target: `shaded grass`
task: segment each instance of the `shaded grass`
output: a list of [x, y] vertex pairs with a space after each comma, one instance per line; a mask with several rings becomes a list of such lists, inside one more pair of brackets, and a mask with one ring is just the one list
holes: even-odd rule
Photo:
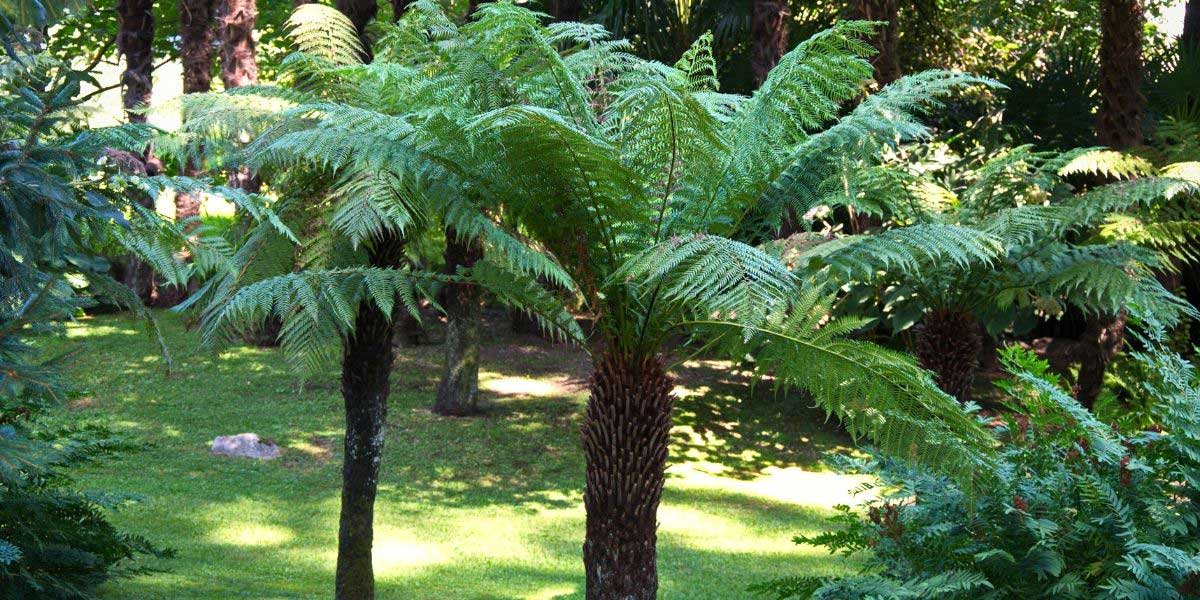
[[[78, 388], [70, 405], [53, 418], [101, 422], [146, 446], [80, 472], [80, 487], [135, 492], [148, 499], [115, 514], [119, 526], [179, 550], [177, 559], [153, 564], [168, 571], [114, 582], [105, 589], [105, 598], [311, 598], [331, 595], [339, 498], [342, 410], [337, 382], [332, 374], [299, 386], [274, 349], [236, 348], [218, 354], [201, 350], [176, 316], [162, 315], [177, 372], [167, 377], [155, 347], [136, 320], [122, 315], [99, 317], [71, 325], [65, 338], [45, 341], [55, 348], [82, 343], [85, 347], [70, 370]], [[442, 418], [429, 413], [441, 350], [433, 345], [403, 350], [394, 373], [387, 442], [376, 512], [375, 563], [379, 598], [582, 598], [583, 462], [578, 436], [588, 358], [578, 350], [507, 335], [495, 324], [488, 338], [500, 344], [484, 353], [482, 384], [492, 403], [485, 416], [469, 419]], [[820, 429], [821, 415], [798, 409], [799, 399], [749, 393], [744, 383], [712, 363], [691, 363], [680, 370], [680, 393], [668, 485], [660, 511], [659, 554], [661, 597], [687, 599], [745, 598], [748, 584], [784, 575], [837, 573], [846, 568], [815, 549], [793, 546], [791, 536], [820, 530], [831, 505], [843, 501], [855, 479], [818, 471], [817, 454], [842, 440]], [[213, 457], [207, 451], [213, 436], [252, 431], [283, 446], [284, 457], [271, 463]]]

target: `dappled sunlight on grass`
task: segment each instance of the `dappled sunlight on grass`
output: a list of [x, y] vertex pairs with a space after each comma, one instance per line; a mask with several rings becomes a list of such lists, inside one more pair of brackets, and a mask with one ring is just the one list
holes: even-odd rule
[[[234, 347], [217, 353], [200, 348], [196, 334], [184, 332], [178, 316], [159, 313], [177, 368], [167, 377], [154, 343], [136, 320], [123, 315], [101, 316], [67, 326], [68, 337], [43, 340], [49, 351], [84, 342], [75, 362], [78, 399], [60, 413], [65, 423], [82, 419], [102, 422], [145, 446], [78, 472], [81, 488], [135, 492], [147, 500], [114, 514], [119, 526], [180, 551], [176, 560], [149, 563], [170, 572], [145, 574], [109, 584], [104, 599], [328, 598], [335, 569], [343, 418], [336, 371], [299, 384], [276, 349]], [[582, 350], [500, 332], [483, 354], [482, 389], [490, 404], [482, 417], [441, 418], [428, 410], [440, 371], [440, 347], [403, 348], [397, 360], [376, 512], [376, 565], [379, 598], [582, 598], [583, 462], [578, 433], [590, 360]], [[787, 574], [833, 574], [847, 568], [790, 542], [793, 535], [820, 531], [831, 505], [842, 501], [858, 480], [820, 471], [819, 453], [846, 443], [840, 435], [825, 430], [804, 399], [748, 390], [744, 379], [729, 373], [724, 363], [697, 361], [676, 369], [680, 390], [667, 485], [662, 504], [659, 555], [663, 599], [704, 600], [744, 599], [746, 585]], [[215, 436], [250, 431], [277, 442], [284, 456], [269, 462], [211, 456], [208, 445]]]

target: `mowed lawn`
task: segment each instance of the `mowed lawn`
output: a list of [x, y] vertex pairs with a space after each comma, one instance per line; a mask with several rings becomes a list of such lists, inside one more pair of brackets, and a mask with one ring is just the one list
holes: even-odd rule
[[[334, 373], [299, 384], [276, 349], [238, 347], [218, 353], [200, 348], [198, 333], [185, 331], [179, 316], [159, 313], [176, 368], [169, 376], [155, 344], [137, 319], [123, 315], [88, 318], [69, 326], [67, 336], [43, 341], [48, 350], [83, 344], [68, 372], [76, 383], [70, 402], [54, 419], [101, 422], [141, 445], [136, 449], [78, 472], [80, 488], [137, 493], [145, 498], [114, 513], [118, 525], [178, 551], [176, 559], [148, 563], [160, 571], [116, 581], [104, 588], [104, 598], [315, 598], [331, 596], [336, 550], [342, 423], [341, 399]], [[387, 444], [376, 508], [375, 565], [379, 598], [582, 598], [583, 460], [578, 435], [588, 358], [581, 350], [508, 333], [501, 322], [490, 322], [481, 380], [490, 408], [483, 417], [460, 419], [436, 417], [428, 410], [439, 371], [440, 348], [434, 344], [402, 351], [394, 372]], [[838, 573], [849, 568], [818, 549], [793, 545], [792, 535], [820, 531], [832, 505], [849, 501], [856, 479], [821, 471], [820, 454], [844, 443], [800, 397], [774, 396], [765, 385], [754, 390], [719, 364], [690, 363], [678, 370], [680, 391], [668, 483], [659, 516], [660, 597], [694, 600], [748, 597], [747, 585], [783, 575]], [[216, 435], [255, 432], [283, 447], [283, 458], [268, 462], [210, 456], [208, 445]]]

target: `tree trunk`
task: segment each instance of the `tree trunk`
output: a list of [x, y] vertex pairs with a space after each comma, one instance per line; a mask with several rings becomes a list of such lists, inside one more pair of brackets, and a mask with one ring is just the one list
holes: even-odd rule
[[898, 0], [854, 0], [852, 8], [853, 19], [886, 22], [876, 33], [871, 42], [878, 52], [871, 60], [874, 70], [874, 77], [879, 86], [882, 87], [895, 81], [901, 77], [902, 73], [900, 65], [898, 45], [899, 31], [899, 21]]
[[1087, 328], [1082, 336], [1080, 367], [1076, 385], [1076, 399], [1086, 407], [1091, 408], [1101, 392], [1107, 367], [1123, 346], [1126, 323], [1126, 315], [1123, 311], [1114, 316], [1089, 317]]
[[1143, 143], [1142, 122], [1146, 101], [1141, 89], [1144, 75], [1142, 55], [1144, 16], [1141, 0], [1102, 0], [1102, 37], [1100, 53], [1100, 89], [1101, 103], [1098, 115], [1098, 136], [1101, 143], [1117, 150], [1123, 150]]
[[547, 10], [555, 21], [566, 22], [579, 22], [582, 12], [582, 0], [549, 0], [547, 3]]
[[916, 329], [915, 353], [921, 366], [933, 372], [939, 388], [963, 402], [970, 401], [979, 364], [978, 358], [983, 347], [983, 333], [979, 324], [971, 314], [950, 309], [937, 309], [926, 314], [921, 324]]
[[[117, 7], [119, 30], [116, 41], [117, 48], [126, 65], [121, 77], [123, 106], [129, 123], [147, 123], [147, 115], [142, 111], [149, 107], [152, 95], [153, 45], [155, 26], [152, 0], [118, 0]], [[124, 281], [147, 306], [156, 300], [155, 277], [152, 268], [131, 254]], [[139, 157], [126, 153], [131, 158], [119, 162], [123, 171], [147, 174], [157, 174], [148, 149], [145, 156]], [[154, 199], [139, 192], [138, 202], [149, 209], [154, 207]]]
[[[448, 318], [445, 343], [445, 361], [443, 375], [439, 385], [433, 411], [439, 415], [458, 416], [472, 415], [478, 412], [478, 385], [481, 302], [479, 287], [473, 285], [450, 285], [445, 290], [444, 306]], [[445, 260], [448, 273], [456, 273], [459, 267], [470, 267], [483, 257], [483, 250], [475, 241], [462, 239], [452, 230], [446, 229], [447, 244]]]
[[128, 121], [132, 123], [145, 123], [147, 119], [146, 115], [135, 109], [148, 107], [151, 102], [153, 62], [153, 43], [155, 32], [152, 0], [118, 0], [117, 5], [119, 24], [119, 30], [116, 43], [118, 52], [124, 59], [126, 65], [121, 78], [122, 88], [122, 99]]
[[659, 358], [631, 356], [609, 348], [598, 355], [589, 384], [590, 395], [582, 428], [582, 436], [586, 462], [585, 506], [586, 510], [586, 539], [583, 547], [587, 600], [652, 600], [656, 598], [658, 584], [656, 558], [657, 511], [663, 490], [673, 402], [672, 383]]
[[[258, 69], [256, 51], [256, 43], [253, 37], [257, 15], [256, 0], [221, 0], [218, 16], [221, 46], [221, 77], [226, 90], [258, 84]], [[230, 176], [230, 186], [250, 192], [259, 192], [260, 181], [243, 166]]]
[[[384, 442], [390, 372], [393, 360], [392, 320], [370, 301], [359, 305], [354, 331], [345, 344], [342, 366], [342, 387], [346, 416], [346, 428], [344, 444], [343, 480], [339, 526], [335, 597], [339, 600], [372, 600], [374, 596], [372, 557], [373, 533], [373, 512]], [[371, 253], [371, 266], [396, 266], [403, 258], [403, 243], [399, 238], [390, 237], [378, 243]]]
[[371, 62], [373, 55], [371, 48], [371, 43], [366, 31], [367, 24], [374, 19], [378, 11], [378, 4], [373, 0], [335, 0], [334, 4], [336, 8], [350, 19], [357, 31], [365, 52], [364, 62]]
[[1188, 0], [1185, 8], [1185, 12], [1182, 35], [1181, 36], [1181, 45], [1195, 49], [1200, 49], [1200, 0]]
[[[181, 58], [183, 70], [183, 90], [184, 94], [209, 92], [211, 88], [211, 73], [214, 55], [214, 18], [215, 0], [179, 0], [178, 9], [180, 22]], [[198, 217], [200, 213], [200, 199], [192, 194], [178, 193], [175, 198], [176, 219], [180, 221]], [[190, 177], [195, 177], [201, 174], [200, 166], [190, 159], [183, 164], [183, 175]]]
[[[383, 447], [390, 373], [393, 361], [392, 324], [388, 317], [372, 304], [365, 302], [360, 305], [353, 333], [346, 342], [343, 358], [342, 384], [346, 415], [346, 434], [344, 443], [342, 501], [339, 522], [339, 542], [335, 581], [335, 600], [375, 600], [372, 562], [373, 514]], [[370, 250], [370, 264], [375, 267], [396, 268], [404, 263], [403, 239], [386, 233]], [[353, 20], [361, 38], [366, 40], [364, 28], [376, 12], [375, 0], [337, 0], [337, 8]], [[362, 13], [370, 13], [366, 19], [361, 18]]]
[[751, 37], [752, 49], [751, 64], [756, 88], [760, 86], [787, 51], [788, 21], [790, 14], [786, 0], [753, 0], [751, 11]]

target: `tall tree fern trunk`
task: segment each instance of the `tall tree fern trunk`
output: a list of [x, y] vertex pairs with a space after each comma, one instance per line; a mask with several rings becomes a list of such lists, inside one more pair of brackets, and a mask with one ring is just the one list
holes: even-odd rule
[[[439, 385], [433, 411], [440, 415], [463, 416], [478, 413], [478, 381], [481, 319], [480, 292], [477, 285], [452, 285], [445, 288], [444, 306], [447, 316], [444, 371]], [[447, 270], [451, 273], [457, 272], [459, 267], [469, 268], [484, 257], [482, 249], [475, 241], [460, 238], [452, 229], [446, 229], [447, 244], [445, 258]]]
[[902, 73], [900, 63], [898, 46], [899, 32], [899, 19], [898, 0], [854, 0], [851, 9], [853, 19], [884, 22], [885, 24], [878, 29], [872, 41], [877, 53], [871, 60], [874, 70], [874, 78], [881, 87], [901, 78]]
[[[178, 4], [180, 40], [181, 47], [180, 52], [183, 71], [183, 90], [184, 94], [209, 92], [211, 88], [211, 74], [215, 51], [214, 42], [214, 18], [215, 0], [180, 0]], [[187, 193], [178, 193], [175, 198], [176, 220], [199, 217], [200, 212], [199, 196]], [[184, 176], [195, 177], [202, 173], [195, 161], [188, 159], [183, 166]]]
[[[1100, 142], [1114, 149], [1123, 150], [1140, 145], [1143, 141], [1142, 121], [1144, 117], [1146, 100], [1141, 90], [1144, 76], [1143, 43], [1144, 12], [1141, 0], [1103, 0], [1101, 7], [1100, 91], [1101, 103], [1098, 115], [1097, 131]], [[1099, 395], [1108, 365], [1123, 345], [1125, 322], [1124, 312], [1089, 317], [1087, 327], [1081, 339], [1084, 347], [1077, 385], [1077, 399], [1086, 406], [1091, 406]]]
[[771, 70], [787, 52], [788, 21], [790, 14], [786, 0], [753, 0], [751, 8], [751, 64], [753, 72], [755, 87], [760, 86]]
[[576, 22], [580, 20], [582, 13], [582, 0], [550, 0], [547, 6], [547, 10], [554, 20], [565, 22]]
[[1100, 142], [1115, 149], [1122, 150], [1141, 144], [1143, 140], [1142, 124], [1146, 102], [1141, 90], [1144, 76], [1143, 55], [1143, 31], [1145, 20], [1141, 0], [1102, 0], [1102, 36], [1100, 54], [1100, 89], [1101, 103], [1098, 115], [1098, 135]]
[[1181, 38], [1181, 42], [1184, 46], [1196, 49], [1200, 49], [1200, 0], [1188, 0], [1185, 9], [1183, 28]]
[[[256, 43], [253, 37], [257, 15], [256, 0], [221, 0], [218, 17], [221, 46], [221, 77], [226, 90], [258, 83], [258, 70], [256, 48]], [[256, 193], [260, 186], [259, 180], [244, 167], [231, 174], [230, 186]]]
[[[119, 54], [123, 57], [125, 68], [121, 77], [123, 106], [129, 123], [147, 123], [147, 117], [142, 110], [149, 106], [152, 98], [153, 44], [155, 29], [152, 0], [117, 0], [119, 27], [116, 43]], [[150, 304], [156, 299], [155, 278], [152, 268], [136, 257], [131, 255], [125, 275], [125, 282], [145, 304]], [[148, 149], [141, 161], [146, 172], [153, 170], [157, 174]], [[144, 207], [153, 208], [153, 198], [143, 194], [137, 199]]]
[[[370, 600], [375, 597], [372, 561], [373, 531], [373, 513], [384, 446], [388, 397], [390, 389], [389, 377], [394, 356], [392, 343], [393, 325], [391, 319], [369, 301], [359, 305], [354, 331], [345, 342], [342, 366], [342, 389], [346, 418], [343, 463], [343, 476], [336, 571], [335, 596], [338, 600]], [[403, 240], [390, 235], [376, 243], [370, 254], [370, 264], [375, 267], [394, 268], [403, 262]]]
[[586, 537], [583, 549], [586, 578], [586, 599], [591, 600], [654, 600], [657, 592], [656, 536], [657, 512], [663, 490], [673, 402], [672, 384], [659, 357], [631, 356], [610, 348], [597, 356], [589, 386], [590, 392], [582, 433], [586, 464], [585, 506], [586, 510]]
[[373, 0], [334, 0], [334, 6], [351, 20], [356, 29], [365, 52], [364, 62], [370, 62], [373, 56], [371, 49], [371, 43], [366, 31], [367, 25], [376, 17], [378, 10], [378, 4]]
[[970, 401], [979, 364], [979, 355], [983, 347], [983, 331], [973, 316], [965, 312], [944, 308], [930, 311], [915, 329], [916, 337], [915, 353], [922, 367], [933, 372], [939, 388], [963, 402]]

